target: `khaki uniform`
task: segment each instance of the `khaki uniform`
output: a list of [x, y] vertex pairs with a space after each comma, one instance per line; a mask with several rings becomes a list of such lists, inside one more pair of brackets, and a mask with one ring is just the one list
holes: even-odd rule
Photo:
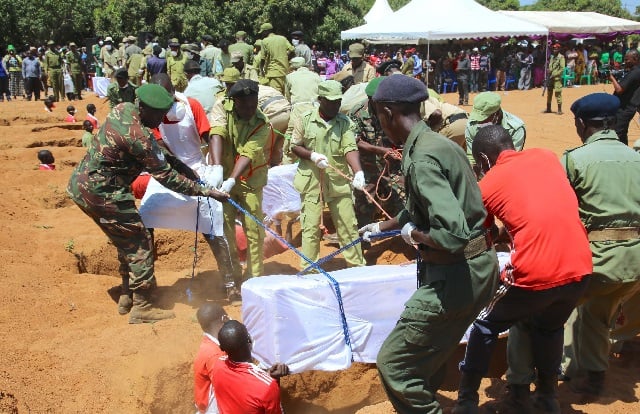
[[146, 61], [147, 60], [143, 59], [142, 49], [136, 45], [129, 45], [125, 50], [125, 61], [130, 81], [136, 85], [140, 87], [141, 81], [142, 69], [144, 68], [143, 64], [146, 65]]
[[62, 60], [61, 55], [50, 50], [45, 53], [43, 66], [53, 90], [53, 95], [56, 103], [61, 97], [63, 101], [65, 96], [64, 89], [62, 67]]
[[289, 71], [289, 53], [295, 50], [288, 40], [282, 36], [271, 33], [262, 40], [262, 46], [261, 51], [264, 70], [264, 77], [261, 81], [261, 83], [272, 87], [284, 94], [285, 90], [285, 77]]
[[557, 56], [551, 55], [548, 64], [548, 79], [546, 87], [547, 89], [547, 106], [550, 107], [552, 99], [551, 92], [553, 92], [556, 98], [558, 106], [562, 104], [562, 76], [565, 66], [565, 58], [562, 53], [558, 53]]
[[376, 73], [375, 69], [368, 63], [363, 61], [361, 65], [357, 69], [353, 70], [351, 62], [345, 65], [341, 72], [346, 72], [354, 77], [354, 84], [365, 83], [371, 80], [376, 77]]
[[295, 123], [299, 120], [303, 113], [313, 109], [317, 101], [318, 93], [318, 86], [322, 80], [319, 75], [305, 67], [302, 67], [287, 75], [285, 79], [285, 96], [291, 103], [292, 111], [286, 131], [283, 152], [283, 162], [286, 164], [294, 163], [297, 158], [291, 151], [291, 143], [290, 139], [294, 128]]
[[433, 130], [438, 133], [452, 140], [466, 150], [465, 129], [466, 129], [468, 114], [462, 109], [456, 106], [439, 100], [429, 92], [429, 99], [423, 102], [422, 107], [423, 118], [426, 122], [430, 115], [437, 110], [441, 110], [443, 122], [438, 125], [434, 126]]
[[265, 156], [270, 166], [278, 165], [282, 162], [283, 146], [285, 139], [284, 133], [290, 120], [291, 106], [286, 98], [277, 90], [271, 87], [264, 85], [259, 85], [258, 106], [261, 112], [267, 116], [272, 128], [272, 131], [265, 147]]
[[[299, 165], [294, 181], [294, 188], [301, 194], [302, 202], [300, 221], [302, 229], [302, 251], [305, 256], [315, 262], [319, 259], [321, 231], [320, 226], [321, 218], [325, 202], [328, 206], [342, 247], [359, 237], [350, 184], [349, 180], [340, 175], [330, 167], [322, 171], [309, 159], [300, 159]], [[319, 108], [304, 113], [296, 124], [291, 140], [291, 145], [300, 145], [309, 150], [325, 155], [329, 164], [348, 176], [350, 171], [345, 154], [357, 150], [352, 122], [345, 115], [340, 114], [328, 121], [324, 121], [319, 114]], [[366, 266], [360, 243], [342, 252], [344, 257], [349, 266]], [[300, 265], [304, 269], [310, 264], [303, 260]]]
[[81, 95], [83, 82], [83, 78], [82, 63], [80, 53], [78, 52], [69, 51], [66, 55], [67, 64], [69, 65], [69, 72], [73, 82], [74, 88], [74, 93], [76, 97], [80, 99]]
[[244, 42], [237, 42], [233, 44], [228, 47], [229, 55], [233, 54], [233, 52], [240, 52], [243, 56], [244, 61], [245, 65], [251, 64], [253, 59], [253, 46]]
[[175, 57], [170, 54], [166, 57], [167, 67], [167, 73], [176, 91], [182, 92], [187, 88], [188, 82], [186, 75], [184, 71], [184, 66], [187, 60], [187, 56], [181, 52]]
[[[212, 122], [211, 135], [219, 135], [224, 139], [222, 156], [223, 176], [226, 180], [231, 174], [238, 156], [245, 156], [251, 160], [250, 166], [242, 174], [230, 192], [230, 197], [257, 218], [262, 219], [262, 196], [263, 188], [267, 182], [268, 162], [265, 157], [265, 147], [269, 138], [270, 130], [267, 117], [259, 110], [248, 122], [238, 118], [233, 111], [233, 100], [226, 99], [222, 105], [223, 113], [212, 114]], [[248, 246], [246, 278], [263, 275], [263, 244], [265, 235], [264, 229], [250, 219], [243, 217]], [[237, 211], [230, 203], [223, 203], [224, 217], [224, 229], [226, 240], [235, 240], [235, 220]], [[235, 280], [239, 280], [242, 276], [236, 273], [241, 267], [239, 262], [237, 248], [235, 243], [229, 243], [229, 249], [231, 257]], [[221, 107], [216, 104], [213, 109], [218, 111]]]
[[120, 58], [119, 52], [114, 48], [110, 51], [106, 50], [107, 45], [103, 45], [101, 49], [100, 55], [100, 59], [103, 63], [103, 71], [104, 77], [111, 78], [113, 75], [117, 67], [119, 66]]

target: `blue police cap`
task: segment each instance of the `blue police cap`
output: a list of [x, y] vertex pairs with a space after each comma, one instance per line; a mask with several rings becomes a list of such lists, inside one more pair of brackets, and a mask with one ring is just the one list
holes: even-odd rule
[[414, 78], [403, 75], [392, 75], [381, 81], [373, 97], [374, 101], [398, 102], [407, 103], [418, 103], [428, 99], [428, 94], [426, 85], [422, 82]]
[[605, 93], [592, 93], [581, 98], [575, 101], [570, 108], [576, 117], [585, 120], [602, 120], [615, 115], [620, 106], [620, 101], [618, 97]]

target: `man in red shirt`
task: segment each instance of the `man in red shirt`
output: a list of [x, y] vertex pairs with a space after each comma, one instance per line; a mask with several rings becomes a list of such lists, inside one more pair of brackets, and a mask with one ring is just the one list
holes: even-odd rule
[[[474, 141], [472, 150], [475, 161], [485, 175], [479, 184], [492, 229], [492, 235], [508, 235], [511, 240], [511, 257], [501, 275], [502, 285], [488, 307], [482, 311], [472, 326], [464, 360], [460, 364], [462, 375], [454, 414], [478, 412], [478, 390], [482, 377], [487, 373], [491, 354], [499, 334], [518, 322], [526, 320], [531, 326], [531, 347], [533, 351], [533, 365], [537, 370], [538, 379], [534, 402], [536, 412], [561, 413], [557, 397], [557, 375], [562, 353], [564, 324], [587, 287], [588, 276], [592, 271], [592, 259], [587, 235], [578, 213], [578, 201], [556, 156], [548, 150], [534, 149], [516, 152], [510, 135], [502, 126], [492, 125], [480, 129]], [[532, 412], [529, 384], [512, 384], [508, 378], [510, 392], [504, 403], [509, 410], [518, 410], [524, 413]], [[493, 216], [505, 224], [499, 231], [493, 222]], [[508, 359], [516, 357], [517, 353], [509, 352]]]
[[229, 318], [225, 310], [217, 303], [205, 302], [198, 310], [196, 315], [204, 335], [197, 355], [194, 364], [194, 390], [195, 404], [199, 413], [214, 414], [219, 413], [216, 401], [212, 382], [213, 376], [213, 368], [215, 363], [220, 357], [226, 355], [220, 348], [217, 334], [223, 324], [229, 320]]
[[252, 339], [244, 325], [237, 321], [232, 320], [224, 324], [218, 334], [220, 347], [228, 356], [219, 358], [215, 363], [212, 374], [214, 391], [220, 414], [282, 414], [283, 412], [280, 400], [280, 388], [277, 378], [288, 374], [288, 367], [283, 364], [276, 364], [266, 372], [251, 362]]

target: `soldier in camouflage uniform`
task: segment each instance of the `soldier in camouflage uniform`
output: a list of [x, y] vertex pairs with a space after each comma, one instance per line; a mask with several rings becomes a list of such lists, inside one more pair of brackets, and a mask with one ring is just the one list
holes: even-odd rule
[[[393, 217], [403, 209], [405, 197], [404, 192], [404, 180], [400, 170], [400, 160], [392, 158], [392, 147], [390, 142], [386, 139], [375, 115], [370, 109], [372, 107], [371, 98], [376, 91], [378, 84], [386, 77], [382, 76], [370, 81], [365, 90], [368, 98], [355, 105], [348, 115], [356, 126], [356, 140], [365, 177], [365, 181], [370, 184], [364, 189], [374, 196], [387, 213]], [[376, 205], [362, 192], [355, 192], [355, 202], [356, 214], [359, 228], [378, 219], [381, 213]], [[389, 162], [389, 170], [378, 180], [383, 171], [386, 162]]]
[[[130, 323], [150, 322], [174, 317], [173, 312], [154, 308], [150, 301], [150, 294], [155, 285], [153, 248], [151, 235], [142, 222], [134, 201], [130, 183], [144, 170], [169, 189], [188, 195], [199, 195], [224, 200], [227, 196], [217, 191], [200, 185], [180, 174], [171, 164], [181, 167], [181, 171], [190, 171], [187, 167], [160, 149], [149, 128], [157, 128], [173, 103], [173, 97], [159, 85], [146, 84], [137, 90], [139, 104], [121, 103], [111, 111], [84, 158], [72, 173], [67, 190], [70, 197], [100, 227], [117, 249], [123, 286], [123, 291], [119, 301], [119, 313], [124, 314], [131, 310]], [[128, 295], [129, 288], [132, 293], [132, 302]]]

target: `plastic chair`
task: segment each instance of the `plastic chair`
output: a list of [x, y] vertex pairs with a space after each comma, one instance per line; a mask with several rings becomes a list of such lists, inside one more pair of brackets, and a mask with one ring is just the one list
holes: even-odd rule
[[447, 88], [451, 85], [450, 92], [454, 92], [456, 90], [457, 86], [457, 82], [455, 74], [453, 71], [447, 71], [444, 76], [444, 80], [442, 86], [442, 93], [446, 93], [448, 92]]
[[508, 91], [509, 89], [509, 85], [512, 84], [516, 85], [516, 77], [511, 74], [507, 74], [505, 80], [505, 91]]
[[587, 81], [587, 85], [591, 85], [593, 74], [593, 65], [589, 65], [587, 66], [587, 70], [580, 78], [579, 83], [582, 84], [583, 84], [583, 79], [586, 79]]
[[575, 80], [575, 72], [572, 71], [571, 67], [566, 67], [564, 68], [563, 73], [561, 77], [563, 83], [563, 87], [567, 87], [567, 84], [572, 85], [574, 84]]
[[487, 82], [487, 91], [490, 91], [495, 90], [491, 87], [492, 83], [494, 86], [496, 83], [496, 75], [494, 71], [493, 70], [489, 72]]

